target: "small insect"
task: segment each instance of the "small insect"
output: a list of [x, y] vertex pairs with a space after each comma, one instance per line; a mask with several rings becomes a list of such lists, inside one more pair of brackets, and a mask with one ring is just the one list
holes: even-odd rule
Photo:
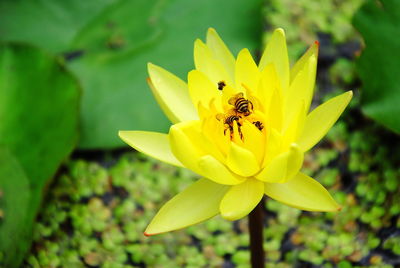
[[262, 122], [258, 121], [252, 123], [261, 131], [264, 127]]
[[253, 105], [251, 101], [248, 100], [243, 97], [244, 96], [243, 93], [239, 93], [237, 94], [228, 100], [228, 102], [229, 104], [234, 106], [235, 107], [234, 109], [237, 113], [242, 114], [245, 116], [247, 116], [251, 114], [251, 110], [253, 109]]
[[221, 80], [223, 81], [218, 82], [218, 90], [223, 90], [223, 89], [226, 85], [225, 81]]
[[243, 139], [243, 135], [241, 131], [241, 123], [239, 122], [241, 118], [240, 116], [234, 115], [217, 114], [216, 116], [217, 120], [225, 122], [224, 123], [225, 127], [224, 131], [224, 135], [226, 135], [226, 131], [229, 129], [231, 139], [233, 138], [234, 126], [234, 125], [235, 120], [238, 126], [238, 132], [240, 136], [241, 139]]

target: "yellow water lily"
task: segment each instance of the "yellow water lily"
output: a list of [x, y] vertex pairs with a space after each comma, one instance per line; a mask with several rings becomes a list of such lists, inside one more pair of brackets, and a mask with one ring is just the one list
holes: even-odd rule
[[120, 131], [119, 136], [128, 144], [137, 150], [167, 163], [192, 170], [203, 177], [167, 202], [158, 212], [144, 232], [147, 236], [183, 228], [198, 223], [219, 214], [227, 220], [237, 220], [249, 214], [260, 201], [265, 194], [271, 198], [293, 207], [309, 211], [336, 211], [341, 208], [322, 185], [300, 171], [302, 166], [304, 153], [319, 142], [336, 121], [351, 99], [352, 95], [350, 91], [333, 98], [309, 112], [315, 83], [318, 51], [318, 43], [313, 44], [303, 56], [290, 68], [284, 31], [280, 29], [275, 30], [264, 51], [258, 67], [247, 49], [240, 50], [236, 60], [214, 29], [210, 28], [207, 33], [206, 43], [196, 39], [194, 46], [195, 70], [189, 71], [187, 83], [164, 69], [151, 63], [148, 64], [149, 84], [160, 106], [173, 124], [170, 128], [169, 134], [141, 131]]

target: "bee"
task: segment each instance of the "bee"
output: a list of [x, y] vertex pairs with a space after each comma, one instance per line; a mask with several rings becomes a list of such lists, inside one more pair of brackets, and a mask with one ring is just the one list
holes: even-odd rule
[[238, 130], [240, 138], [243, 139], [243, 135], [241, 131], [241, 125], [240, 121], [241, 117], [234, 114], [233, 115], [217, 114], [216, 117], [217, 120], [225, 122], [224, 123], [225, 128], [224, 131], [224, 135], [226, 135], [226, 132], [229, 128], [230, 135], [232, 140], [232, 137], [234, 129], [233, 127], [234, 125], [235, 120], [238, 126]]
[[248, 100], [243, 97], [244, 96], [243, 93], [239, 93], [229, 99], [228, 102], [229, 104], [234, 106], [234, 110], [239, 114], [244, 114], [242, 115], [247, 116], [251, 114], [251, 110], [253, 110], [253, 106], [252, 102]]
[[264, 127], [262, 122], [258, 121], [252, 123], [261, 131]]
[[218, 82], [218, 90], [223, 90], [223, 89], [226, 85], [225, 81], [222, 80]]

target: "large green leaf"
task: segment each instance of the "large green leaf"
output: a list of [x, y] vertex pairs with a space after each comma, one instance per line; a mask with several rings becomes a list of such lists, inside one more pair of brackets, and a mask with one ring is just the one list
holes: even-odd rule
[[5, 41], [12, 41], [27, 42], [44, 48], [53, 52], [63, 52], [69, 50], [71, 41], [82, 28], [85, 25], [100, 13], [105, 8], [118, 0], [106, 0], [86, 1], [78, 0], [58, 1], [34, 0], [30, 1], [20, 0], [2, 0], [0, 3], [0, 40]]
[[152, 47], [160, 43], [160, 38], [163, 31], [154, 17], [159, 8], [156, 1], [137, 0], [135, 1], [121, 1], [110, 7], [83, 29], [71, 46], [78, 51], [84, 51], [84, 55], [78, 59], [70, 62], [69, 66], [81, 81], [84, 89], [82, 112], [83, 125], [81, 147], [86, 148], [96, 148], [113, 147], [123, 145], [117, 135], [119, 129], [137, 129], [159, 131], [167, 131], [169, 123], [159, 108], [146, 83], [147, 72], [146, 68], [146, 52], [152, 51]]
[[0, 148], [0, 210], [2, 215], [0, 218], [0, 250], [3, 254], [3, 259], [0, 258], [0, 267], [5, 267], [18, 266], [19, 261], [29, 247], [30, 237], [32, 229], [32, 220], [29, 220], [29, 204], [31, 193], [28, 180], [22, 168], [16, 159], [10, 154], [8, 150], [4, 148]]
[[[146, 64], [150, 61], [162, 66], [177, 74], [186, 80], [186, 74], [193, 66], [192, 52], [194, 39], [204, 37], [208, 27], [215, 27], [235, 53], [242, 47], [257, 48], [260, 35], [260, 12], [261, 0], [240, 1], [218, 0], [189, 1], [181, 0], [125, 0], [120, 0], [106, 7], [76, 34], [70, 34], [69, 47], [71, 53], [79, 56], [68, 62], [70, 68], [80, 80], [84, 89], [82, 109], [82, 138], [80, 144], [81, 148], [109, 148], [123, 145], [116, 135], [118, 130], [139, 129], [167, 132], [169, 123], [157, 105], [145, 81], [147, 76]], [[18, 22], [5, 24], [0, 21], [0, 29], [8, 40], [8, 29], [19, 31], [31, 31], [42, 25], [33, 20], [28, 28], [19, 27]], [[21, 11], [17, 5], [8, 4], [6, 17], [15, 17], [15, 14], [21, 15]], [[44, 48], [47, 40], [57, 38], [56, 31], [48, 31], [46, 38], [38, 38], [34, 40], [36, 44], [43, 43]], [[61, 1], [41, 0], [40, 2], [62, 9]], [[51, 10], [40, 10], [41, 14], [51, 20], [55, 16]], [[69, 8], [71, 13], [79, 7]], [[61, 26], [60, 33], [64, 30]]]
[[[29, 46], [19, 45], [0, 44], [0, 146], [5, 146], [17, 160], [23, 169], [28, 179], [31, 193], [29, 199], [29, 206], [26, 217], [25, 225], [19, 225], [14, 228], [27, 228], [20, 232], [28, 233], [39, 207], [44, 186], [55, 173], [64, 159], [72, 152], [77, 140], [78, 113], [80, 92], [76, 80], [59, 64], [57, 60], [38, 49]], [[24, 198], [25, 192], [15, 190], [19, 187], [25, 187], [18, 184], [13, 188], [7, 187], [16, 177], [20, 178], [22, 184], [23, 179], [21, 174], [17, 173], [14, 176], [1, 176], [2, 185], [6, 185], [7, 195], [14, 195], [14, 198]], [[9, 217], [17, 218], [11, 213], [23, 213], [8, 202]], [[9, 163], [1, 163], [2, 168], [9, 168]], [[6, 227], [0, 225], [0, 232], [3, 232]], [[11, 249], [4, 254], [15, 254]], [[14, 258], [6, 256], [7, 261]], [[8, 239], [14, 239], [10, 235]]]
[[363, 36], [365, 43], [365, 49], [362, 54], [357, 63], [357, 69], [363, 83], [362, 88], [362, 108], [364, 113], [394, 131], [400, 134], [400, 52], [400, 40], [399, 36], [400, 30], [400, 5], [398, 0], [368, 0], [359, 10], [355, 15], [353, 23]]

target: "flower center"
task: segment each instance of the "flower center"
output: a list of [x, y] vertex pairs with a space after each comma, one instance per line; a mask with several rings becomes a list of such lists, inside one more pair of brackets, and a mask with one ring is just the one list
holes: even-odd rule
[[241, 129], [245, 120], [251, 123], [261, 132], [264, 128], [263, 122], [259, 119], [257, 117], [253, 116], [254, 112], [254, 106], [252, 102], [248, 99], [244, 98], [244, 94], [241, 92], [231, 97], [228, 101], [228, 105], [224, 113], [219, 113], [216, 115], [216, 119], [224, 124], [224, 136], [229, 132], [230, 137], [232, 141], [234, 135], [234, 131], [237, 131], [239, 135], [241, 140], [243, 140], [243, 134]]

